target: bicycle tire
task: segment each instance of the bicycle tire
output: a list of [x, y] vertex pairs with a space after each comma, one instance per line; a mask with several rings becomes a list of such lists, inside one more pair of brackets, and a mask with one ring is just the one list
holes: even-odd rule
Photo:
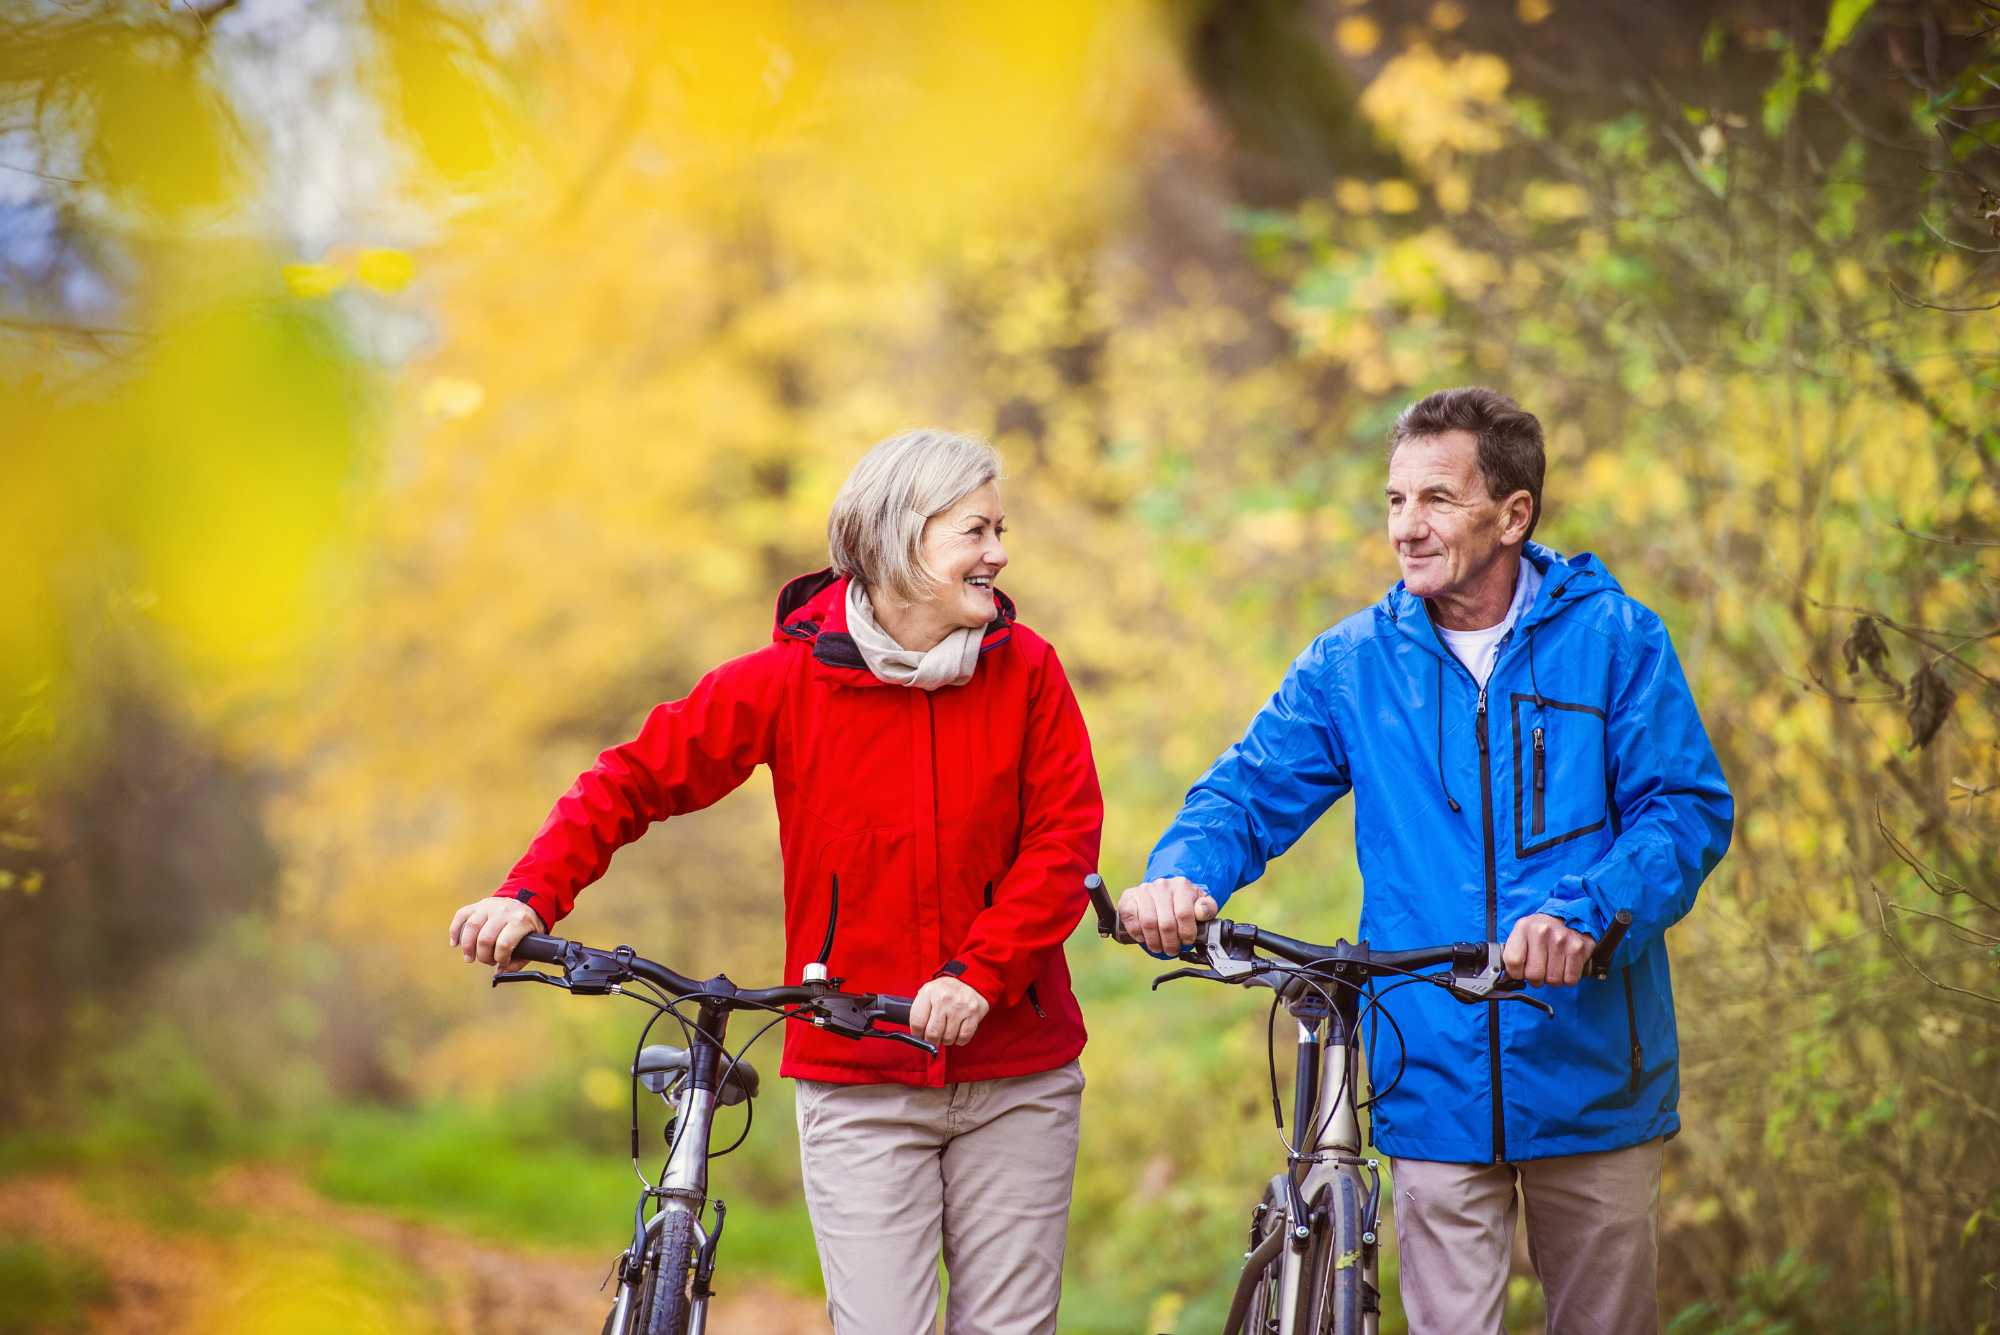
[[1362, 1335], [1364, 1318], [1364, 1245], [1362, 1239], [1363, 1202], [1359, 1183], [1352, 1177], [1341, 1173], [1314, 1195], [1313, 1210], [1324, 1222], [1317, 1225], [1299, 1305], [1302, 1319], [1296, 1328], [1315, 1335]]
[[686, 1335], [690, 1312], [695, 1247], [693, 1216], [682, 1211], [670, 1211], [660, 1224], [641, 1293], [638, 1312], [632, 1326], [635, 1335]]

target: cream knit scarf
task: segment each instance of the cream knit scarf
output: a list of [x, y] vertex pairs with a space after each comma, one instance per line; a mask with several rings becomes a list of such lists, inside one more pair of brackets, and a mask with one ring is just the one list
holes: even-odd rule
[[846, 601], [848, 629], [872, 674], [885, 683], [934, 691], [945, 685], [966, 685], [977, 667], [984, 628], [959, 628], [927, 652], [920, 653], [903, 648], [876, 621], [868, 594], [859, 580], [849, 579]]

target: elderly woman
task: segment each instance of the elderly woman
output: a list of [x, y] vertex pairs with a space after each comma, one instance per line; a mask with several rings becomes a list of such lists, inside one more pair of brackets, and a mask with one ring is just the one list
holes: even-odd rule
[[831, 971], [853, 989], [914, 996], [910, 1028], [941, 1047], [936, 1058], [899, 1044], [850, 1042], [803, 1025], [786, 1026], [782, 1075], [795, 1078], [805, 1186], [837, 1335], [914, 1335], [934, 1329], [940, 1247], [950, 1277], [947, 1322], [950, 1332], [1054, 1332], [1078, 1128], [1085, 1032], [1060, 944], [1078, 921], [1100, 841], [1101, 801], [1084, 721], [1053, 648], [1015, 620], [1013, 603], [993, 585], [1007, 563], [996, 451], [968, 436], [923, 429], [888, 438], [863, 457], [836, 497], [828, 523], [832, 568], [794, 580], [779, 595], [772, 644], [711, 671], [685, 699], [655, 707], [636, 740], [608, 751], [570, 788], [496, 895], [459, 911], [450, 935], [467, 960], [507, 967], [513, 944], [556, 923], [620, 848], [656, 821], [702, 809], [737, 787], [760, 762], [772, 769], [785, 866], [786, 980], [796, 983], [823, 940], [835, 878], [842, 891]]

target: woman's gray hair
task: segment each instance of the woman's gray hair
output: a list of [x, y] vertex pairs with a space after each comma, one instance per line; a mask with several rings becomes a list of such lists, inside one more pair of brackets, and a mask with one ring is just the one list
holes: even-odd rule
[[942, 579], [923, 559], [922, 540], [927, 522], [1002, 475], [1002, 458], [993, 446], [978, 436], [928, 428], [902, 432], [875, 445], [855, 466], [835, 498], [827, 521], [831, 565], [841, 574], [862, 582], [873, 598], [883, 593], [905, 604], [929, 599]]

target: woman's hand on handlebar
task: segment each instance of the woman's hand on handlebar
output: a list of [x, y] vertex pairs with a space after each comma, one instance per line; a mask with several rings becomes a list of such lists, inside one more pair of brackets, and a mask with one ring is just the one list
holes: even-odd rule
[[911, 1002], [908, 1028], [911, 1034], [937, 1046], [965, 1044], [971, 1040], [990, 1007], [986, 999], [971, 986], [954, 977], [946, 976], [933, 979], [921, 988]]
[[1595, 945], [1595, 939], [1571, 929], [1559, 919], [1545, 914], [1531, 914], [1516, 922], [1503, 949], [1502, 959], [1510, 978], [1526, 981], [1531, 986], [1572, 986], [1580, 982]]
[[490, 897], [461, 908], [453, 918], [449, 943], [460, 949], [466, 963], [494, 964], [501, 972], [518, 971], [524, 965], [511, 959], [512, 948], [528, 934], [544, 932], [545, 928], [537, 914], [527, 904], [511, 899]]
[[1120, 899], [1118, 914], [1127, 932], [1157, 955], [1172, 956], [1197, 940], [1200, 923], [1216, 917], [1220, 905], [1203, 889], [1182, 876], [1150, 881], [1127, 890]]

